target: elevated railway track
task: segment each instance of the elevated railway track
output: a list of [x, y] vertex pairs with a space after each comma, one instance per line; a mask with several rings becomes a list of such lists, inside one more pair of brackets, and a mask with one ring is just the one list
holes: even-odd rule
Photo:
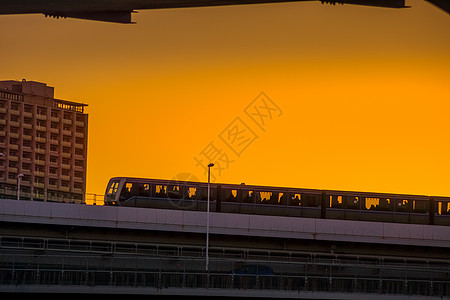
[[134, 294], [257, 297], [351, 299], [365, 298], [388, 299], [412, 299], [450, 297], [450, 226], [386, 223], [238, 214], [212, 213], [209, 255], [209, 270], [205, 272], [205, 212], [106, 206], [100, 206], [8, 200], [0, 200], [0, 292], [44, 292], [49, 293], [66, 292], [112, 294]]

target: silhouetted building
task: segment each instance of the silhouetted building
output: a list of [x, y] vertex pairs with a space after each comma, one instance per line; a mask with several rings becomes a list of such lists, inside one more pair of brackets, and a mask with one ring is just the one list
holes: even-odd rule
[[54, 98], [54, 88], [43, 83], [23, 80], [21, 81], [0, 81], [0, 197], [13, 198], [17, 197], [18, 183], [20, 179], [20, 199], [47, 201], [70, 202], [84, 203], [86, 187], [88, 115], [84, 113], [85, 104], [78, 103]]

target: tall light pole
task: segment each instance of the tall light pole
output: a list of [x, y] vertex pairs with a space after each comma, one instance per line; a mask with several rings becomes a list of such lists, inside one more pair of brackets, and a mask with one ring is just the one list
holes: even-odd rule
[[21, 173], [16, 177], [18, 178], [17, 185], [18, 183], [17, 192], [17, 200], [20, 200], [20, 189], [22, 177], [25, 175]]
[[208, 181], [207, 200], [207, 219], [206, 238], [206, 271], [208, 271], [209, 263], [209, 225], [210, 221], [209, 217], [210, 207], [210, 170], [214, 165], [215, 164], [212, 163], [208, 164]]
[[[4, 157], [4, 155], [1, 151], [0, 154], [0, 158]], [[0, 185], [0, 189], [1, 188], [4, 186]], [[6, 182], [6, 178], [5, 176], [5, 180]], [[2, 165], [1, 163], [0, 166]]]

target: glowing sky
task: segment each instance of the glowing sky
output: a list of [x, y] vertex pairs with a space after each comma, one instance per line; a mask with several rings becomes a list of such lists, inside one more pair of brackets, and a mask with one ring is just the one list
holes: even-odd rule
[[[194, 159], [211, 143], [234, 161], [220, 174], [213, 170], [218, 182], [313, 188], [388, 192], [450, 196], [450, 16], [422, 0], [406, 2], [413, 8], [403, 10], [352, 6], [331, 6], [318, 3], [291, 3], [245, 6], [142, 11], [133, 16], [136, 25], [120, 25], [89, 21], [47, 19], [40, 15], [18, 16], [1, 16], [0, 79], [38, 80], [54, 87], [57, 98], [87, 103], [89, 116], [88, 176], [87, 193], [103, 194], [109, 177], [129, 176], [171, 179], [179, 173], [189, 173], [206, 182], [206, 175]], [[238, 117], [258, 136], [238, 157], [219, 136]], [[267, 123], [264, 132], [243, 110], [263, 91], [283, 111]]]

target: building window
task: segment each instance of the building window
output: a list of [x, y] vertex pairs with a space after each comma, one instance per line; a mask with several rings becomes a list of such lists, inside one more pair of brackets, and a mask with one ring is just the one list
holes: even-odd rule
[[47, 113], [47, 109], [43, 107], [38, 107], [37, 110], [37, 114], [42, 115], [46, 115]]
[[60, 114], [59, 115], [59, 111], [55, 110], [52, 110], [51, 113], [51, 117], [58, 118], [59, 118]]

